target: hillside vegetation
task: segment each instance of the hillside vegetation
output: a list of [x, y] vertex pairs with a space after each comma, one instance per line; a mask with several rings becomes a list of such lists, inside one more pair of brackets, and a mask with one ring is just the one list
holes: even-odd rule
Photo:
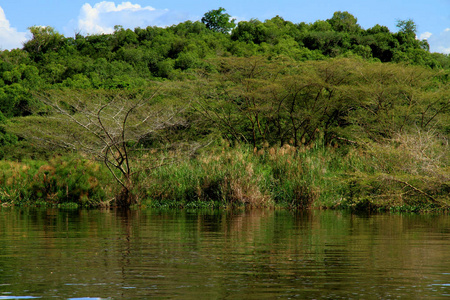
[[277, 16], [264, 22], [254, 19], [236, 24], [222, 8], [207, 12], [201, 22], [189, 21], [165, 28], [152, 27], [131, 29], [116, 26], [114, 34], [63, 36], [50, 27], [30, 27], [33, 37], [20, 49], [0, 51], [0, 200], [1, 204], [44, 205], [125, 206], [136, 205], [189, 207], [246, 205], [250, 206], [410, 210], [447, 209], [450, 204], [450, 156], [448, 143], [450, 131], [450, 56], [429, 52], [428, 42], [416, 39], [414, 21], [399, 21], [396, 34], [380, 24], [366, 30], [360, 27], [355, 17], [346, 12], [336, 12], [329, 20], [295, 24]]

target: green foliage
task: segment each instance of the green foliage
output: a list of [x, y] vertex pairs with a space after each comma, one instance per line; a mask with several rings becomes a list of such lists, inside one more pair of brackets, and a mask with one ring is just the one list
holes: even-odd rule
[[311, 24], [310, 30], [311, 28], [311, 31], [322, 32], [332, 31], [332, 25], [328, 22], [322, 20], [318, 20]]
[[64, 36], [60, 34], [53, 28], [49, 26], [33, 26], [28, 28], [32, 34], [32, 38], [24, 44], [23, 50], [27, 51], [35, 60], [41, 59], [44, 53], [51, 51], [58, 51], [64, 43]]
[[198, 67], [202, 64], [200, 60], [196, 54], [191, 52], [184, 52], [179, 54], [174, 64], [174, 67], [178, 69], [185, 70]]
[[251, 42], [259, 44], [266, 40], [263, 23], [256, 19], [252, 19], [249, 21], [243, 21], [239, 22], [236, 28], [232, 32], [231, 38], [236, 41], [246, 42], [247, 43]]
[[25, 116], [30, 115], [39, 107], [39, 103], [35, 100], [29, 90], [25, 88], [19, 83], [12, 83], [14, 84], [3, 86], [5, 87], [0, 88], [0, 110], [5, 117], [10, 117]]
[[229, 33], [235, 26], [235, 19], [230, 20], [231, 16], [227, 13], [225, 13], [226, 10], [221, 7], [218, 9], [209, 11], [205, 13], [201, 20], [206, 26], [207, 28], [217, 32], [225, 33]]
[[290, 141], [295, 147], [303, 144], [308, 145], [323, 137], [328, 144], [337, 139], [344, 139], [355, 143], [382, 138], [391, 137], [394, 132], [415, 126], [425, 129], [433, 128], [445, 131], [444, 126], [450, 104], [447, 95], [448, 85], [436, 83], [436, 73], [424, 68], [363, 62], [363, 60], [342, 58], [333, 60], [297, 63], [290, 60], [270, 60], [258, 57], [223, 59], [216, 62], [217, 73], [210, 74], [199, 89], [199, 108], [228, 139], [247, 142], [257, 147], [265, 143], [282, 145]]
[[21, 163], [2, 161], [0, 164], [0, 202], [12, 204], [33, 204], [41, 202], [49, 203], [54, 205], [66, 203], [76, 203], [82, 206], [100, 206], [106, 199], [106, 195], [112, 193], [108, 186], [108, 174], [101, 167], [98, 163], [94, 163], [80, 158], [72, 157], [56, 157], [46, 162], [38, 161], [26, 161]]
[[339, 11], [334, 13], [332, 18], [327, 20], [327, 22], [331, 24], [333, 30], [341, 32], [357, 32], [361, 30], [361, 28], [357, 23], [357, 18], [345, 11], [346, 12], [344, 12]]
[[[399, 21], [400, 31], [396, 33], [391, 33], [387, 27], [378, 25], [366, 30], [361, 29], [355, 17], [347, 12], [335, 12], [331, 18], [325, 21], [319, 20], [310, 24], [303, 23], [295, 24], [277, 16], [264, 21], [253, 19], [241, 22], [236, 26], [224, 9], [220, 8], [206, 13], [202, 22], [193, 22], [189, 21], [165, 28], [150, 27], [131, 30], [118, 25], [113, 34], [104, 34], [84, 36], [78, 33], [74, 38], [67, 38], [57, 32], [51, 27], [34, 26], [30, 28], [33, 35], [31, 39], [25, 43], [22, 50], [4, 51], [0, 53], [0, 88], [18, 83], [25, 88], [34, 90], [56, 86], [65, 86], [75, 88], [126, 88], [139, 86], [158, 77], [172, 79], [185, 77], [184, 73], [205, 66], [201, 60], [232, 55], [249, 57], [254, 55], [277, 56], [283, 55], [299, 61], [321, 59], [325, 57], [352, 56], [357, 55], [369, 60], [378, 59], [383, 62], [404, 62], [436, 68], [448, 68], [450, 60], [446, 55], [429, 53], [429, 44], [425, 41], [417, 41], [413, 33], [416, 25], [411, 20]], [[7, 116], [12, 115], [4, 111]], [[219, 34], [225, 32], [232, 34]]]
[[411, 19], [407, 19], [409, 20], [397, 20], [397, 22], [396, 27], [399, 28], [399, 31], [408, 35], [414, 37], [417, 31], [417, 26], [413, 20]]
[[[186, 160], [180, 167], [187, 176], [176, 177], [182, 185], [159, 197], [156, 191], [138, 191], [163, 201], [170, 197], [178, 197], [187, 203], [193, 199], [212, 203], [218, 198], [228, 203], [260, 205], [277, 202], [299, 207], [308, 207], [317, 203], [327, 206], [377, 207], [371, 196], [389, 192], [392, 186], [394, 196], [399, 197], [401, 189], [408, 190], [408, 201], [416, 194], [424, 202], [434, 198], [441, 204], [446, 186], [424, 171], [413, 178], [395, 168], [398, 141], [394, 142], [400, 132], [404, 138], [418, 131], [435, 133], [436, 138], [447, 139], [450, 132], [449, 73], [450, 55], [430, 53], [428, 42], [415, 39], [416, 25], [412, 20], [398, 21], [399, 32], [393, 33], [385, 26], [377, 25], [364, 31], [358, 24], [356, 17], [347, 12], [336, 11], [329, 20], [295, 24], [278, 16], [263, 21], [252, 19], [235, 24], [223, 7], [206, 13], [201, 22], [188, 21], [165, 28], [151, 27], [131, 29], [116, 26], [114, 33], [66, 38], [50, 27], [30, 27], [33, 37], [20, 49], [0, 52], [0, 157], [13, 160], [49, 159], [53, 152], [81, 151], [80, 145], [89, 145], [96, 138], [105, 136], [96, 132], [88, 137], [81, 126], [68, 125], [55, 115], [53, 100], [59, 99], [58, 105], [74, 120], [82, 121], [86, 128], [103, 127], [97, 122], [101, 117], [87, 113], [102, 102], [116, 134], [124, 124], [117, 121], [126, 109], [158, 83], [163, 83], [164, 91], [139, 113], [150, 113], [154, 125], [181, 107], [183, 113], [141, 133], [140, 139], [126, 140], [122, 144], [135, 150], [133, 159], [172, 157], [176, 150], [184, 149], [186, 140], [193, 139], [199, 143], [222, 138], [245, 149], [226, 148], [225, 153], [216, 153], [218, 160], [213, 161], [205, 155], [199, 160]], [[361, 163], [368, 158], [372, 161], [389, 161], [390, 168], [381, 171], [375, 162], [364, 168]], [[331, 189], [338, 190], [345, 201], [324, 201]], [[169, 178], [177, 169], [168, 167], [161, 176], [176, 186]], [[50, 183], [42, 194], [50, 195], [59, 189]], [[201, 168], [203, 163], [218, 172], [210, 174]], [[246, 148], [249, 144], [256, 151], [264, 149], [264, 154], [257, 155]], [[227, 152], [244, 157], [237, 160], [227, 157]], [[347, 178], [343, 181], [326, 179], [335, 175]], [[347, 165], [360, 170], [360, 174], [351, 173]], [[364, 148], [364, 155], [356, 155], [355, 150]], [[256, 177], [248, 177], [250, 165]], [[162, 184], [157, 177], [144, 173], [157, 182]], [[376, 181], [383, 182], [384, 187], [376, 188]], [[154, 153], [155, 147], [166, 151]], [[296, 149], [289, 152], [285, 144]], [[276, 155], [267, 153], [271, 147]], [[441, 165], [442, 173], [449, 172]], [[346, 188], [353, 197], [344, 193]], [[56, 142], [51, 145], [42, 141]], [[140, 185], [131, 188], [141, 189]]]
[[7, 119], [0, 110], [0, 159], [3, 159], [5, 155], [4, 151], [7, 146], [13, 145], [17, 144], [18, 140], [18, 138], [16, 135], [9, 133], [5, 130], [4, 126], [7, 122]]

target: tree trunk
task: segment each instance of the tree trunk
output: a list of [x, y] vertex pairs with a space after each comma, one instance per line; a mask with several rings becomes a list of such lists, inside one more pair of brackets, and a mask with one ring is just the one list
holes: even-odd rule
[[127, 180], [125, 186], [123, 186], [120, 192], [116, 197], [116, 206], [125, 208], [129, 207], [133, 204], [137, 203], [137, 199], [135, 195], [133, 194], [132, 189], [133, 185], [131, 181], [132, 180]]

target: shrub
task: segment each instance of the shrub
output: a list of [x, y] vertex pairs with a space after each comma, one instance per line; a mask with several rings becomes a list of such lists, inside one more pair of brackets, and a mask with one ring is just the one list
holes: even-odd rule
[[396, 133], [392, 139], [388, 139], [381, 143], [371, 143], [366, 145], [365, 154], [366, 167], [354, 170], [350, 177], [346, 196], [347, 204], [354, 206], [359, 202], [364, 201], [375, 207], [411, 206], [434, 207], [448, 207], [450, 203], [448, 195], [450, 194], [450, 168], [448, 140], [439, 137], [431, 131], [425, 132], [418, 130], [412, 133]]
[[82, 206], [96, 206], [105, 202], [107, 195], [111, 192], [108, 188], [108, 173], [103, 170], [100, 164], [84, 159], [73, 157], [56, 157], [46, 162], [40, 161], [31, 161], [20, 162], [2, 161], [0, 164], [0, 202], [14, 204], [34, 204], [43, 202], [55, 205], [66, 203], [75, 203]]

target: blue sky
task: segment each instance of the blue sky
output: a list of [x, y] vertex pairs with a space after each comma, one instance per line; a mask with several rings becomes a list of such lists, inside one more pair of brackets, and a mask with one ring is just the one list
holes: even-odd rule
[[27, 28], [34, 25], [51, 26], [69, 38], [77, 32], [85, 34], [112, 33], [114, 25], [121, 25], [125, 28], [129, 28], [153, 26], [166, 26], [190, 20], [200, 20], [204, 13], [210, 10], [224, 7], [228, 13], [239, 21], [246, 20], [253, 18], [263, 21], [278, 15], [289, 21], [296, 23], [304, 22], [311, 23], [317, 20], [325, 20], [332, 17], [334, 11], [347, 11], [355, 16], [362, 27], [367, 29], [377, 24], [386, 26], [393, 32], [397, 31], [396, 24], [397, 20], [413, 19], [418, 27], [417, 37], [421, 39], [427, 38], [431, 47], [431, 51], [450, 54], [450, 0], [381, 0], [375, 1], [357, 0], [279, 0], [275, 1], [261, 0], [235, 0], [221, 1], [207, 0], [193, 1], [171, 0], [160, 1], [156, 0], [136, 0], [124, 1], [106, 0], [0, 0], [0, 49], [10, 49], [22, 47], [22, 43], [31, 37]]

